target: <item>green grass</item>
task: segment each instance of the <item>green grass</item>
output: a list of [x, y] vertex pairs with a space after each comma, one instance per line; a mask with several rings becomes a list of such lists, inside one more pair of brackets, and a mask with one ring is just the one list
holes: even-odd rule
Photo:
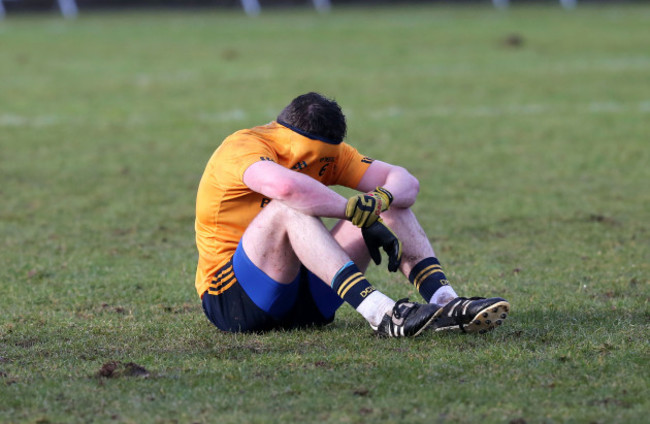
[[[324, 17], [308, 9], [272, 11], [250, 20], [239, 12], [86, 14], [71, 23], [56, 16], [10, 17], [0, 24], [0, 422], [50, 423], [77, 422], [262, 422], [634, 423], [644, 421], [650, 408], [647, 384], [649, 380], [650, 136], [650, 6], [581, 7], [571, 12], [553, 7], [516, 7], [504, 13], [485, 8], [422, 7], [336, 10]], [[378, 340], [359, 316], [345, 305], [334, 324], [324, 329], [251, 335], [220, 334], [203, 316], [193, 285], [196, 256], [193, 235], [195, 190], [208, 157], [226, 135], [237, 129], [267, 122], [297, 94], [313, 89], [337, 98], [349, 117], [349, 141], [369, 155], [408, 167], [423, 185], [416, 209], [456, 290], [465, 295], [504, 295], [514, 306], [506, 326], [483, 337], [427, 335], [413, 340]], [[418, 296], [402, 279], [373, 267], [368, 276], [378, 288], [394, 297]], [[113, 378], [98, 377], [103, 365], [114, 361], [118, 367]], [[149, 376], [130, 373], [129, 362], [145, 368]], [[515, 33], [522, 42], [518, 47], [506, 41]]]

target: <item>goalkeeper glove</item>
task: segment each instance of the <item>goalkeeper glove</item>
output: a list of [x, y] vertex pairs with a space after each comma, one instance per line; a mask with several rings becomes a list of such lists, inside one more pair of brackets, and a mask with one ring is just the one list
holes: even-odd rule
[[381, 262], [381, 255], [379, 249], [380, 246], [388, 255], [388, 269], [391, 273], [397, 271], [401, 261], [402, 251], [402, 244], [393, 231], [385, 224], [381, 218], [378, 218], [373, 224], [366, 228], [361, 229], [363, 238], [372, 259], [378, 266]]
[[375, 190], [369, 193], [358, 194], [350, 198], [347, 203], [345, 214], [348, 219], [356, 226], [362, 228], [368, 227], [375, 223], [379, 217], [380, 213], [386, 211], [389, 207], [393, 200], [392, 194], [386, 189], [378, 186]]

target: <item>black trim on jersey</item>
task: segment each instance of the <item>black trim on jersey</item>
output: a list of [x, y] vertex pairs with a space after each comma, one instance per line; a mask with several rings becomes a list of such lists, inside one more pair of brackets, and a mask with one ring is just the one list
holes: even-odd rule
[[325, 143], [339, 145], [342, 141], [337, 141], [339, 142], [324, 137], [318, 136], [302, 130], [283, 121], [277, 118], [277, 123], [303, 136], [308, 138], [325, 142]]

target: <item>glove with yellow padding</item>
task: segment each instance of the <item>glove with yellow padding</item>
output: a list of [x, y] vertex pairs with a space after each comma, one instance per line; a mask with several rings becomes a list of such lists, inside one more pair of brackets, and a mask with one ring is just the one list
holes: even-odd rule
[[389, 191], [382, 187], [378, 187], [370, 193], [364, 193], [353, 196], [347, 202], [345, 214], [348, 219], [356, 226], [362, 228], [367, 228], [376, 222], [382, 212], [387, 211], [393, 200], [393, 196]]

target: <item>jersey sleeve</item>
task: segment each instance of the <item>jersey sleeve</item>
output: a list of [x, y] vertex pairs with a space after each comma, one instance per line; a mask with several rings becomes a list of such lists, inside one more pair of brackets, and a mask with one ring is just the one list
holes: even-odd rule
[[339, 185], [355, 189], [356, 188], [370, 165], [375, 160], [361, 154], [353, 147], [345, 143], [341, 143], [341, 151], [339, 155], [339, 159], [333, 180], [333, 185]]
[[270, 161], [277, 162], [277, 153], [267, 144], [258, 138], [238, 134], [224, 141], [223, 145], [220, 148], [219, 157], [220, 166], [229, 173], [231, 177], [243, 184], [243, 174], [250, 165], [259, 161]]

